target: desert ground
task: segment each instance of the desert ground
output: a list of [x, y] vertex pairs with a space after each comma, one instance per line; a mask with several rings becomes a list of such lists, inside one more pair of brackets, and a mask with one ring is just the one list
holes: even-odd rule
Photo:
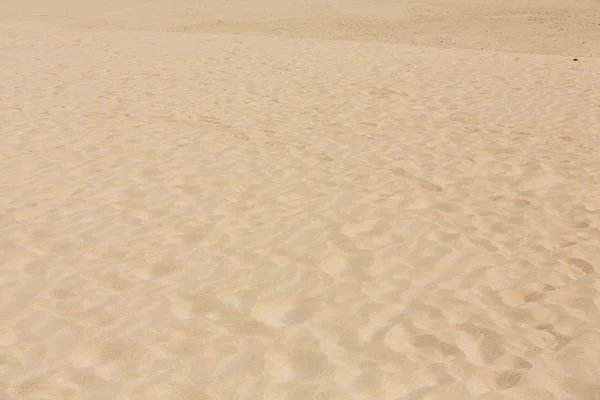
[[130, 0], [0, 0], [0, 400], [528, 400], [599, 400], [600, 394], [600, 5], [599, 1], [338, 0], [291, 2], [268, 0]]

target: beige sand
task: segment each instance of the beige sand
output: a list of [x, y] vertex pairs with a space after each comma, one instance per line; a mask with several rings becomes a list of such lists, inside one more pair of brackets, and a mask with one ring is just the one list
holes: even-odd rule
[[408, 2], [341, 0], [287, 4], [282, 1], [7, 0], [0, 5], [0, 399], [247, 400], [600, 399], [600, 59], [599, 2], [517, 1]]

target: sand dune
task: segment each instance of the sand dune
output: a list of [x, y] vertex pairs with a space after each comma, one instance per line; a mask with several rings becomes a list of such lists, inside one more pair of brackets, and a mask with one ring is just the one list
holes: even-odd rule
[[[204, 9], [195, 2], [40, 2], [33, 0], [0, 4], [0, 390], [0, 399], [248, 400], [319, 399], [600, 399], [600, 156], [600, 45], [573, 43], [597, 29], [587, 23], [600, 8], [592, 1], [567, 6], [540, 2], [527, 7], [557, 24], [581, 15], [582, 24], [559, 39], [530, 33], [524, 20], [510, 28], [524, 8], [518, 4], [440, 3], [363, 4], [359, 2], [306, 3], [285, 7], [282, 2], [208, 3]], [[387, 19], [404, 27], [385, 39], [385, 25], [374, 27], [367, 42], [364, 33], [354, 25], [336, 31], [333, 15], [343, 15], [344, 21]], [[445, 32], [442, 28], [461, 18], [470, 30], [486, 25], [474, 15], [495, 19], [499, 31], [482, 38]], [[435, 35], [455, 38], [452, 43], [433, 44]], [[328, 23], [317, 24], [312, 17], [320, 13]], [[411, 32], [421, 20], [423, 33]], [[500, 8], [514, 14], [494, 16]], [[208, 23], [222, 17], [223, 26]]]

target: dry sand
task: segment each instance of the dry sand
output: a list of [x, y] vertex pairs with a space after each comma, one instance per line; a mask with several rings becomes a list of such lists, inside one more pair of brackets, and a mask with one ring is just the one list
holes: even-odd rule
[[0, 5], [0, 399], [242, 400], [600, 399], [600, 59], [600, 2], [512, 1], [409, 2], [341, 0], [287, 4], [275, 0], [227, 1], [8, 0]]

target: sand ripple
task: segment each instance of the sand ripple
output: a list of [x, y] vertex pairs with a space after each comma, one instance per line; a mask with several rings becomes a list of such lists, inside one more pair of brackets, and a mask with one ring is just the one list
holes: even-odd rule
[[600, 393], [600, 314], [598, 268], [600, 263], [599, 61], [586, 60], [576, 64], [562, 57], [433, 49], [387, 44], [329, 42], [304, 39], [45, 29], [1, 28], [0, 65], [0, 193], [0, 397], [4, 399], [466, 399], [590, 399]]

